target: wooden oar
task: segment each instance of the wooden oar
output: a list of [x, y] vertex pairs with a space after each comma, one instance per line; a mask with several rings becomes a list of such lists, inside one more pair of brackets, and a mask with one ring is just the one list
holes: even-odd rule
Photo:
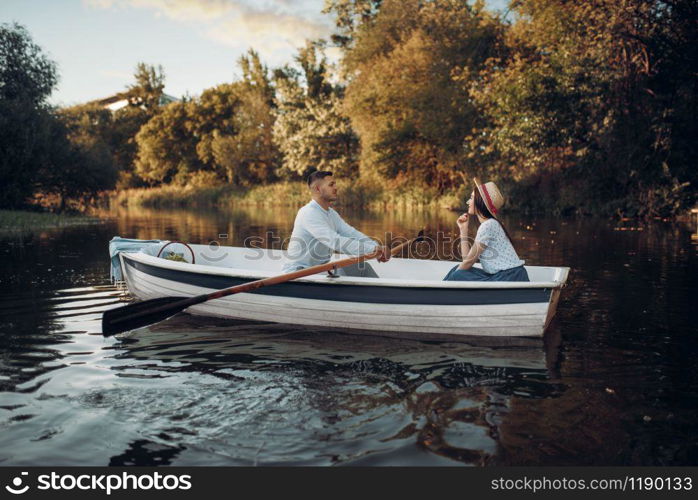
[[[215, 299], [238, 293], [249, 292], [261, 287], [282, 283], [307, 276], [340, 268], [375, 258], [381, 253], [377, 250], [367, 254], [343, 259], [281, 275], [258, 280], [209, 293], [187, 298], [183, 297], [163, 297], [144, 301], [104, 311], [102, 321], [102, 331], [104, 336], [108, 336], [142, 327], [165, 320], [191, 306]], [[391, 249], [391, 255], [396, 255], [405, 247], [413, 243], [424, 239], [423, 229], [417, 237]]]

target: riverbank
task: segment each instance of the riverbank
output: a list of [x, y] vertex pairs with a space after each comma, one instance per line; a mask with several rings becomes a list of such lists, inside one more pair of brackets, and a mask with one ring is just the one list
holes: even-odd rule
[[98, 223], [100, 219], [83, 215], [72, 215], [58, 214], [47, 212], [38, 212], [19, 210], [0, 210], [0, 232], [7, 232], [24, 231], [49, 228]]
[[[245, 189], [227, 185], [203, 187], [165, 185], [159, 187], [123, 190], [109, 194], [109, 205], [131, 207], [162, 208], [203, 207], [225, 207], [251, 205], [262, 206], [300, 206], [307, 203], [309, 195], [306, 183], [300, 182], [282, 182]], [[358, 181], [354, 182], [339, 182], [340, 197], [338, 205], [346, 207], [375, 209], [410, 208], [457, 208], [465, 206], [466, 191], [439, 195], [436, 189], [405, 187], [394, 190], [387, 190]]]

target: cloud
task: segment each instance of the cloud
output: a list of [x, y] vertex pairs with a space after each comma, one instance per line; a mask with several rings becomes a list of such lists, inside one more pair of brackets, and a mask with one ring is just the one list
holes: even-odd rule
[[234, 47], [244, 47], [251, 46], [267, 57], [273, 57], [276, 51], [282, 51], [287, 52], [291, 49], [304, 45], [306, 40], [327, 37], [330, 32], [330, 25], [323, 20], [289, 14], [283, 12], [256, 10], [252, 8], [245, 8], [238, 11], [236, 16], [228, 18], [212, 27], [207, 33], [210, 38]]
[[227, 0], [83, 0], [83, 3], [90, 7], [106, 9], [119, 8], [133, 8], [153, 10], [158, 13], [178, 21], [203, 21], [214, 20], [229, 13], [235, 9], [235, 3]]
[[297, 47], [304, 45], [306, 39], [314, 39], [328, 37], [331, 31], [331, 24], [328, 17], [322, 14], [323, 0], [296, 0], [292, 2], [284, 0], [97, 0], [82, 0], [88, 7], [105, 9], [120, 8], [133, 8], [150, 10], [179, 22], [194, 24], [210, 39], [233, 47], [244, 49], [252, 46], [267, 58], [278, 59], [282, 51], [286, 60], [289, 53]]

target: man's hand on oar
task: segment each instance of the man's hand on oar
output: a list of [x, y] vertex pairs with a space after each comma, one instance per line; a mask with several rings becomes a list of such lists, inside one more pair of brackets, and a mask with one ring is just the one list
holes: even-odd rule
[[377, 258], [378, 262], [387, 262], [391, 259], [392, 253], [389, 247], [385, 246], [382, 246], [378, 248], [381, 252], [381, 253]]
[[[121, 307], [108, 310], [103, 313], [102, 324], [103, 335], [108, 336], [142, 327], [162, 321], [178, 313], [191, 306], [215, 299], [238, 293], [250, 292], [260, 287], [273, 285], [351, 265], [385, 255], [381, 247], [371, 252], [362, 256], [351, 257], [277, 276], [262, 279], [205, 294], [192, 297], [162, 297], [139, 302]], [[389, 256], [396, 255], [406, 246], [424, 239], [423, 229], [415, 238], [397, 246], [388, 252]]]

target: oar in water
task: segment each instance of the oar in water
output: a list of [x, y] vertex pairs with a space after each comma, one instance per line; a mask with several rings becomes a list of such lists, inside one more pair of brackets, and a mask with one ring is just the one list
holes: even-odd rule
[[[249, 292], [262, 287], [282, 283], [307, 276], [332, 270], [375, 258], [381, 253], [377, 250], [367, 254], [343, 259], [281, 275], [258, 280], [209, 293], [187, 298], [183, 297], [163, 297], [144, 301], [105, 311], [102, 320], [102, 331], [104, 336], [108, 336], [142, 327], [165, 320], [191, 306], [215, 299], [238, 293]], [[391, 256], [396, 255], [406, 246], [424, 239], [423, 229], [417, 237], [391, 249]]]

